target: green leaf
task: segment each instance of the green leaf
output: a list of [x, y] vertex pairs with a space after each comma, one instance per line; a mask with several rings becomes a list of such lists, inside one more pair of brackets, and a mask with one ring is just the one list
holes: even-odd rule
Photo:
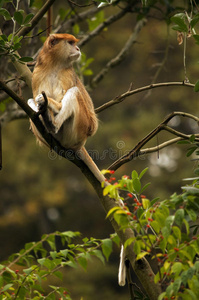
[[2, 8], [0, 8], [0, 15], [2, 15], [6, 21], [11, 20], [11, 18], [10, 14], [6, 9]]
[[[199, 45], [199, 35], [195, 34], [194, 33], [193, 38], [194, 38], [197, 45]], [[198, 91], [197, 89], [196, 93]], [[194, 88], [194, 90], [195, 90], [195, 89]]]
[[187, 157], [191, 156], [198, 147], [196, 146], [192, 146], [194, 147], [189, 148], [189, 150], [188, 150], [186, 155]]
[[[194, 90], [196, 92], [198, 92], [199, 90], [199, 80], [195, 83]], [[198, 36], [198, 43], [199, 41], [199, 34]]]
[[27, 25], [33, 17], [35, 15], [31, 13], [29, 14], [25, 17], [25, 19], [23, 23], [25, 25]]
[[180, 241], [181, 241], [181, 231], [177, 226], [173, 226], [172, 229], [175, 237]]
[[149, 208], [150, 207], [150, 203], [149, 199], [143, 198], [142, 199], [142, 203], [143, 207], [145, 210]]
[[78, 24], [76, 23], [73, 27], [73, 31], [74, 35], [78, 35], [79, 34], [80, 28]]
[[103, 264], [105, 263], [105, 261], [101, 251], [96, 249], [97, 250], [92, 250], [90, 253], [90, 254], [95, 256], [99, 259], [100, 259]]
[[87, 268], [87, 258], [86, 260], [85, 256], [80, 255], [77, 260], [78, 260], [78, 262], [82, 267], [85, 271]]
[[110, 239], [104, 239], [106, 240], [102, 240], [102, 251], [104, 255], [104, 257], [105, 255], [107, 262], [112, 251], [112, 240]]
[[135, 254], [137, 255], [140, 254], [141, 250], [141, 241], [137, 240], [136, 240], [133, 246]]
[[62, 255], [66, 258], [69, 252], [69, 250], [67, 249], [63, 249], [65, 250], [60, 250], [61, 255]]
[[188, 236], [190, 233], [190, 231], [189, 224], [185, 218], [183, 221], [183, 222], [185, 225], [186, 231]]
[[194, 142], [196, 137], [194, 136], [196, 135], [192, 134], [189, 139], [192, 143]]
[[50, 255], [54, 260], [57, 256], [57, 252], [55, 251], [50, 251]]
[[22, 57], [18, 60], [21, 62], [29, 62], [33, 61], [33, 58], [31, 57]]
[[59, 271], [56, 271], [52, 273], [61, 280], [63, 280], [63, 273]]
[[191, 21], [190, 24], [192, 28], [198, 23], [199, 19], [199, 14], [196, 14]]
[[174, 281], [173, 286], [173, 293], [176, 294], [180, 288], [181, 284], [181, 278], [179, 277]]
[[149, 253], [147, 252], [142, 252], [138, 254], [136, 258], [136, 260], [137, 260], [141, 259], [147, 255], [149, 255]]
[[170, 229], [169, 228], [165, 226], [165, 227], [162, 228], [162, 233], [163, 237], [167, 240], [170, 234]]
[[6, 284], [3, 288], [2, 290], [1, 288], [1, 293], [5, 292], [6, 291], [12, 287], [14, 285], [12, 284]]
[[172, 28], [175, 30], [182, 32], [188, 32], [188, 28], [186, 24], [185, 25], [184, 17], [185, 19], [185, 14], [176, 14], [175, 16], [171, 17], [171, 21], [175, 23], [176, 25], [175, 24]]
[[118, 210], [122, 209], [120, 208], [122, 207], [116, 206], [111, 209], [109, 211], [106, 217], [107, 218], [112, 214]]
[[139, 193], [141, 189], [141, 183], [139, 179], [137, 178], [136, 177], [133, 181], [133, 187], [136, 193], [139, 194]]
[[42, 259], [38, 259], [37, 262], [41, 265], [43, 266], [46, 260], [46, 258], [40, 258]]
[[16, 20], [16, 22], [20, 25], [22, 25], [23, 21], [23, 16], [22, 12], [24, 11], [19, 10], [21, 11], [15, 11], [14, 16], [14, 20]]
[[150, 223], [152, 224], [150, 224], [157, 234], [158, 233], [160, 232], [160, 227], [159, 223], [155, 220]]
[[145, 185], [144, 186], [141, 190], [140, 193], [143, 193], [147, 188], [147, 187], [151, 185], [151, 183], [148, 183]]
[[162, 300], [165, 299], [166, 292], [161, 293], [158, 297], [158, 300]]
[[104, 21], [104, 13], [102, 9], [99, 13], [95, 14], [96, 15], [92, 18], [91, 19], [87, 19], [87, 20], [89, 27], [89, 31], [93, 31], [94, 29]]
[[24, 273], [28, 275], [31, 274], [32, 270], [33, 272], [33, 268], [31, 266], [30, 268], [24, 269], [23, 270]]
[[131, 175], [132, 179], [140, 178], [139, 177], [137, 171], [133, 170]]
[[182, 270], [183, 268], [183, 266], [181, 262], [175, 262], [172, 266], [171, 271], [173, 274], [174, 272], [176, 276], [178, 276]]
[[146, 172], [147, 172], [148, 168], [149, 167], [146, 168], [140, 173], [139, 178], [140, 180]]
[[127, 247], [135, 241], [136, 237], [132, 237], [128, 239], [127, 239], [124, 244], [124, 248], [126, 248]]
[[178, 141], [177, 144], [190, 144], [190, 142], [186, 140], [181, 140], [183, 141]]
[[83, 75], [85, 76], [89, 76], [93, 75], [93, 71], [91, 69], [87, 69], [83, 71]]
[[195, 211], [191, 209], [186, 209], [186, 213], [187, 212], [189, 216], [192, 221], [196, 221], [197, 217], [197, 215]]
[[178, 226], [181, 226], [184, 218], [184, 211], [181, 207], [181, 209], [178, 209], [175, 214], [175, 221]]
[[[185, 294], [185, 298], [183, 299], [188, 300], [198, 300], [197, 296], [195, 294], [192, 290], [186, 289], [184, 293]], [[189, 298], [187, 297], [189, 294], [190, 297]]]

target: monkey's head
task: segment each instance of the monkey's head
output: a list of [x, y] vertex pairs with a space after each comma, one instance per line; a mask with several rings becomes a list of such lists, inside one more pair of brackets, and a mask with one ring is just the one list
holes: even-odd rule
[[67, 34], [51, 34], [47, 39], [44, 44], [43, 48], [40, 53], [39, 58], [38, 64], [41, 63], [46, 62], [44, 63], [60, 64], [58, 63], [69, 65], [80, 58], [81, 54], [79, 47], [76, 45], [79, 40], [74, 37], [73, 35]]

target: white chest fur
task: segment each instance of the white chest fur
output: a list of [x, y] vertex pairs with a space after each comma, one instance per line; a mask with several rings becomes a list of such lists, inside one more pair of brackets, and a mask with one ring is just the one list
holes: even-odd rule
[[40, 85], [39, 84], [39, 89], [38, 94], [42, 92], [43, 91], [45, 92], [47, 96], [52, 98], [59, 102], [61, 101], [65, 93], [65, 91], [62, 87], [60, 81], [56, 72], [50, 74], [44, 78], [43, 79]]

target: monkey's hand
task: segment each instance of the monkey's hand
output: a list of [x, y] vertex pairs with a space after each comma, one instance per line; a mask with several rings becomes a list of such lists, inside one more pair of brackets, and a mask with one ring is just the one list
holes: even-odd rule
[[76, 115], [78, 113], [79, 107], [78, 103], [77, 98], [79, 91], [80, 90], [76, 87], [71, 87], [73, 88], [68, 89], [62, 100], [62, 106], [59, 112], [55, 117], [55, 121], [56, 133], [58, 132], [62, 125], [66, 120], [72, 116], [72, 114]]
[[35, 99], [35, 101], [39, 111], [45, 106], [45, 100], [42, 94], [41, 94], [37, 95], [37, 97]]

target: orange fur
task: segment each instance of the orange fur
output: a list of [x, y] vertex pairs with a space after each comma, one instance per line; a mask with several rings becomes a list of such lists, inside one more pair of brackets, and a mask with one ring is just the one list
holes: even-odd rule
[[[81, 148], [85, 144], [87, 137], [92, 135], [97, 131], [98, 123], [94, 110], [93, 103], [84, 86], [76, 74], [72, 65], [74, 61], [78, 59], [80, 55], [80, 51], [76, 44], [79, 41], [75, 37], [69, 34], [53, 34], [46, 40], [42, 49], [38, 57], [36, 66], [33, 73], [32, 86], [34, 100], [43, 91], [45, 92], [48, 98], [49, 115], [51, 116], [52, 122], [54, 122], [56, 115], [62, 108], [62, 100], [67, 91], [68, 91], [73, 87], [77, 87], [78, 91], [73, 100], [68, 99], [69, 105], [68, 109], [72, 111], [71, 115], [64, 121], [62, 126], [57, 133], [52, 133], [53, 135], [64, 147], [76, 150]], [[33, 124], [31, 123], [32, 130], [35, 135], [42, 143], [46, 144], [45, 142]], [[69, 122], [70, 116], [71, 118], [71, 122]]]

